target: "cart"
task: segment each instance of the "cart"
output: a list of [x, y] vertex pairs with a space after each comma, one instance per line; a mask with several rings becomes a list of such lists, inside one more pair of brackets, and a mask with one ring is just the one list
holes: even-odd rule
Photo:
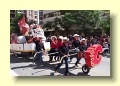
[[[35, 47], [36, 47], [35, 43], [26, 43], [24, 44], [10, 44], [10, 49], [13, 54], [14, 52], [15, 57], [19, 57], [20, 56], [25, 57], [29, 57], [34, 58], [35, 51]], [[44, 42], [45, 49], [46, 51], [50, 50], [50, 42]]]
[[99, 65], [99, 64], [101, 61], [102, 57], [101, 52], [102, 54], [102, 46], [97, 44], [96, 44], [92, 46], [91, 46], [84, 52], [78, 52], [78, 58], [84, 58], [85, 59], [85, 63], [82, 67], [82, 69], [83, 73], [88, 74], [90, 72], [91, 68], [93, 68], [98, 65]]

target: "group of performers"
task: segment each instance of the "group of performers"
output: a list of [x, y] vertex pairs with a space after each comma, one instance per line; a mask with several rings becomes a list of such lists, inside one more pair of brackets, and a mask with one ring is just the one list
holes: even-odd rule
[[[61, 67], [64, 62], [65, 62], [65, 70], [66, 68], [64, 75], [67, 76], [69, 75], [69, 70], [68, 70], [69, 68], [68, 63], [69, 65], [68, 58], [69, 56], [70, 58], [69, 49], [69, 39], [67, 37], [59, 36], [59, 38], [58, 38], [55, 36], [51, 36], [51, 43], [50, 41], [51, 48], [49, 52], [48, 53], [49, 57], [49, 61], [52, 61], [53, 60], [53, 56], [55, 56], [55, 60], [56, 60], [61, 62], [59, 63], [55, 66], [55, 72], [57, 72], [57, 70]], [[43, 66], [44, 66], [43, 63], [43, 59], [42, 55], [43, 55], [45, 51], [44, 44], [42, 42], [42, 36], [40, 36], [35, 38], [34, 37], [34, 42], [36, 45], [36, 51], [35, 51], [36, 53], [39, 52], [39, 54], [35, 56], [33, 60], [33, 65], [35, 61], [39, 56], [40, 60], [40, 65]], [[80, 52], [78, 51], [83, 52], [87, 49], [85, 41], [85, 38], [81, 38], [83, 39], [79, 40], [79, 35], [75, 34], [73, 37], [75, 38], [72, 43], [72, 45], [76, 53]], [[81, 58], [76, 57], [77, 59], [75, 63], [75, 66], [78, 66], [79, 63]], [[72, 60], [72, 57], [69, 59]], [[52, 53], [54, 54], [51, 54]]]
[[[66, 69], [64, 74], [67, 76], [69, 75], [69, 72], [68, 67], [69, 69], [68, 64], [68, 58], [69, 56], [71, 61], [72, 59], [72, 55], [70, 58], [69, 49], [69, 39], [67, 37], [59, 36], [58, 40], [56, 36], [52, 36], [51, 39], [51, 48], [49, 52], [48, 53], [48, 54], [53, 53], [55, 53], [54, 55], [55, 57], [55, 61], [57, 56], [57, 60], [60, 60], [60, 63], [55, 67], [55, 71], [56, 73], [58, 69], [62, 66], [63, 62], [65, 62], [65, 69]], [[72, 45], [76, 53], [80, 52], [84, 52], [87, 48], [86, 41], [85, 37], [84, 39], [83, 37], [80, 41], [79, 36], [80, 35], [76, 34], [72, 37], [74, 37], [74, 39], [72, 43]], [[75, 63], [75, 66], [78, 67], [78, 65], [80, 62], [81, 58], [76, 57], [77, 59]], [[53, 54], [49, 55], [49, 61], [52, 61], [53, 59], [53, 55], [51, 55]], [[56, 54], [57, 51], [59, 53]], [[65, 58], [62, 58], [63, 57]]]
[[[60, 67], [61, 67], [64, 62], [65, 62], [65, 71], [64, 75], [67, 76], [69, 76], [69, 64], [68, 60], [69, 58], [67, 57], [70, 57], [70, 61], [72, 61], [73, 56], [71, 56], [69, 46], [69, 42], [72, 41], [72, 50], [73, 48], [75, 53], [76, 52], [78, 56], [76, 56], [77, 60], [76, 58], [75, 67], [78, 67], [78, 64], [82, 64], [80, 62], [81, 58], [83, 57], [84, 57], [84, 53], [86, 51], [89, 46], [87, 45], [86, 40], [85, 38], [81, 38], [80, 40], [80, 36], [78, 34], [74, 34], [73, 38], [75, 39], [68, 39], [67, 37], [59, 36], [58, 38], [55, 36], [51, 36], [51, 39], [49, 40], [50, 42], [50, 51], [48, 51], [49, 59], [49, 61], [52, 61], [53, 60], [53, 56], [55, 56], [55, 58], [54, 59], [58, 61], [60, 61], [55, 67], [54, 71], [57, 72]], [[41, 27], [39, 25], [35, 25], [34, 23], [30, 25], [30, 29], [26, 32], [25, 33], [24, 35], [27, 41], [27, 43], [35, 43], [36, 46], [34, 58], [32, 62], [33, 62], [33, 65], [35, 61], [38, 57], [40, 60], [40, 66], [45, 66], [43, 65], [44, 61], [43, 63], [43, 59], [42, 55], [43, 56], [45, 52], [45, 48], [43, 42], [44, 36], [43, 38], [44, 34], [44, 32], [41, 28], [38, 32], [38, 29], [36, 29]], [[80, 53], [78, 52], [83, 53], [80, 57], [81, 57], [80, 59], [79, 57], [78, 59], [79, 55], [78, 53]], [[41, 35], [42, 30], [43, 32]]]
[[[66, 68], [64, 75], [67, 76], [69, 75], [68, 64], [68, 57], [70, 56], [69, 51], [69, 39], [67, 37], [59, 36], [58, 38], [55, 36], [51, 36], [50, 45], [51, 48], [49, 52], [48, 50], [49, 60], [50, 61], [54, 60], [53, 59], [53, 55], [54, 56], [56, 57], [54, 59], [58, 61], [60, 61], [60, 63], [59, 64], [55, 66], [55, 73], [62, 65], [64, 61], [65, 63], [65, 70]], [[27, 42], [28, 43], [32, 43], [33, 41], [36, 45], [36, 49], [35, 53], [39, 52], [39, 54], [35, 55], [34, 59], [33, 60], [33, 65], [35, 61], [39, 56], [40, 60], [40, 65], [43, 66], [44, 66], [43, 63], [43, 59], [42, 55], [43, 55], [45, 51], [44, 44], [42, 42], [43, 37], [41, 35], [37, 36], [34, 36], [35, 30], [38, 30], [36, 29], [40, 27], [37, 25], [32, 24], [29, 31], [27, 31], [25, 35]], [[80, 52], [84, 52], [87, 49], [86, 40], [85, 38], [79, 39], [79, 35], [77, 34], [76, 34], [72, 37], [74, 37], [74, 40], [72, 40], [72, 46], [74, 50], [75, 48], [75, 52], [78, 53], [80, 50]], [[80, 62], [81, 58], [76, 57], [77, 59], [75, 63], [75, 67], [76, 65], [77, 67]], [[69, 59], [72, 60], [72, 57]], [[53, 53], [55, 54], [50, 54]]]

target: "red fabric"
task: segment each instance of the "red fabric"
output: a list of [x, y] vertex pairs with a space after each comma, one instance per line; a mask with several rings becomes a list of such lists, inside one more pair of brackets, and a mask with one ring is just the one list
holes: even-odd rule
[[63, 45], [62, 41], [58, 41], [57, 44], [57, 49], [59, 49], [59, 47]]
[[100, 38], [101, 42], [104, 42], [104, 38], [102, 37]]
[[94, 66], [99, 64], [102, 58], [102, 56], [98, 54], [98, 52], [101, 53], [102, 51], [102, 46], [97, 44], [93, 44], [95, 45], [91, 46], [88, 48], [87, 49], [85, 52], [86, 64], [88, 67], [94, 67]]
[[23, 34], [25, 34], [29, 29], [29, 28], [28, 24], [24, 24], [26, 25], [23, 25], [21, 30], [19, 31]]
[[57, 48], [57, 40], [55, 40], [51, 42], [51, 48]]
[[13, 44], [17, 44], [17, 36], [18, 38], [17, 34], [13, 33], [10, 35], [10, 43]]
[[[21, 34], [24, 34], [29, 30], [29, 25], [26, 23], [24, 15], [21, 20], [18, 21], [18, 26], [19, 24]], [[26, 27], [27, 25], [28, 27]]]
[[21, 20], [18, 21], [18, 24], [21, 29], [22, 26], [23, 25], [27, 22], [25, 22], [25, 17], [23, 16]]

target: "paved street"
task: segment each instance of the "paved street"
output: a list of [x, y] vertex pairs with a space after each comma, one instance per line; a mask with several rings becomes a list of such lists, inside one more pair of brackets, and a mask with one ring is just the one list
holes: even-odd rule
[[[61, 68], [60, 68], [56, 74], [54, 71], [54, 69], [55, 65], [59, 62], [52, 61], [54, 62], [50, 62], [47, 60], [49, 60], [47, 55], [45, 55], [43, 60], [45, 61], [44, 66], [45, 67], [40, 67], [39, 65], [39, 61], [36, 62], [37, 65], [32, 65], [32, 59], [28, 58], [24, 58], [20, 57], [17, 58], [12, 55], [14, 54], [11, 54], [10, 57], [10, 61], [11, 75], [14, 76], [60, 76], [64, 74], [65, 68], [64, 70], [65, 65], [63, 64]], [[90, 70], [91, 71], [87, 74], [89, 75], [87, 75], [83, 73], [81, 67], [82, 69], [82, 65], [85, 63], [84, 59], [80, 59], [82, 60], [79, 62], [83, 63], [78, 65], [80, 66], [77, 68], [74, 67], [74, 64], [76, 60], [76, 58], [74, 58], [73, 57], [72, 62], [69, 63], [69, 68], [70, 74], [68, 75], [73, 76], [110, 76], [110, 57], [108, 56], [104, 56], [101, 61], [101, 63], [97, 66], [96, 66]]]

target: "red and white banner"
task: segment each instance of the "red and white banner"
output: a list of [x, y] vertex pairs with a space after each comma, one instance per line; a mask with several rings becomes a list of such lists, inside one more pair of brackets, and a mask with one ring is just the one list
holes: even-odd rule
[[29, 29], [29, 25], [26, 23], [24, 15], [20, 21], [18, 21], [18, 26], [19, 24], [21, 34], [23, 34], [24, 35]]

